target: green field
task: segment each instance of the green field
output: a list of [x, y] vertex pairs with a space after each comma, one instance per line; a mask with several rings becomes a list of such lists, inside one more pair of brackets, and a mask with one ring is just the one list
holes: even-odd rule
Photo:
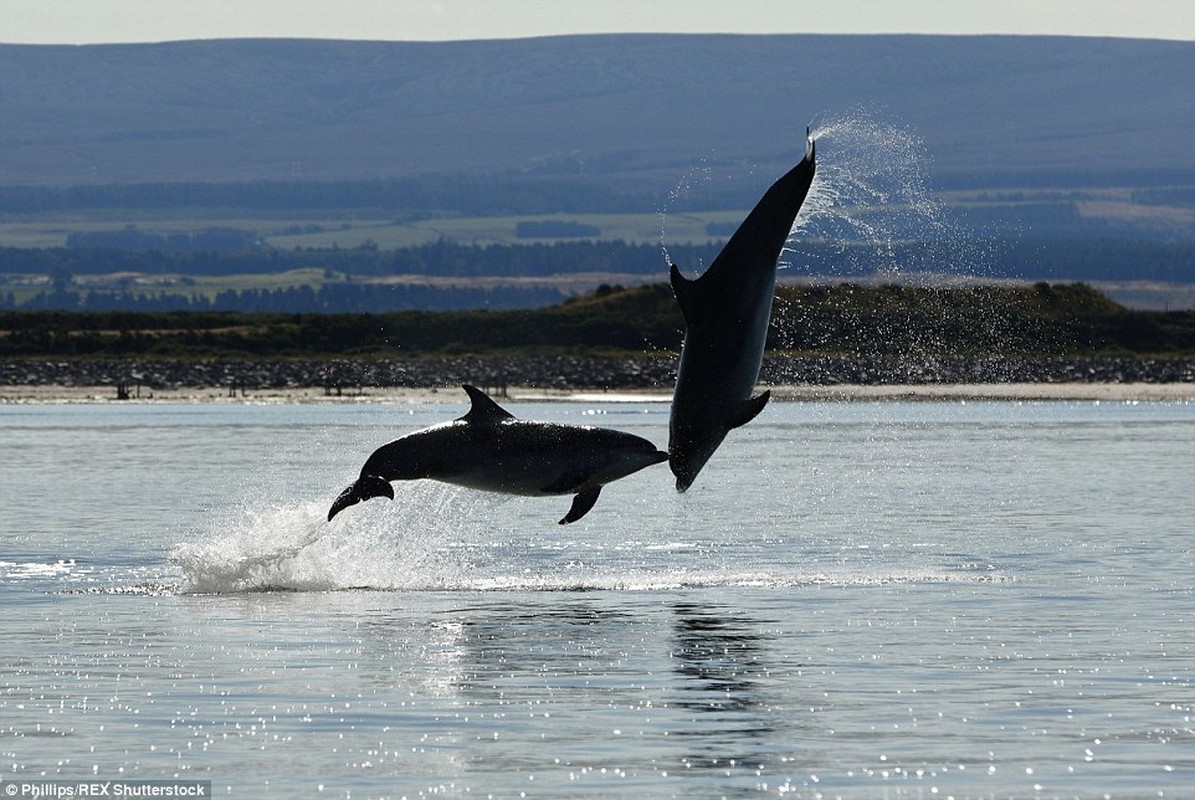
[[[154, 209], [94, 208], [70, 212], [0, 216], [0, 247], [36, 248], [65, 246], [70, 234], [132, 230], [167, 235], [223, 228], [250, 232], [262, 242], [278, 249], [377, 247], [386, 251], [445, 239], [467, 245], [508, 244], [565, 241], [576, 237], [527, 238], [518, 236], [518, 223], [572, 222], [598, 229], [595, 240], [679, 244], [710, 241], [707, 225], [732, 226], [743, 219], [746, 209], [657, 213], [654, 209], [636, 213], [568, 213], [495, 216], [465, 216], [442, 210], [410, 209], [400, 212], [375, 208], [339, 208], [309, 213], [257, 211], [245, 212], [230, 208], [178, 208]], [[1041, 234], [1082, 224], [1137, 230], [1145, 236], [1187, 237], [1195, 227], [1195, 209], [1188, 198], [1193, 187], [1174, 187], [1170, 193], [1152, 197], [1141, 186], [1075, 190], [1013, 187], [996, 190], [941, 191], [933, 194], [942, 214], [958, 216], [964, 227], [996, 223], [999, 230]], [[830, 216], [845, 219], [886, 215], [899, 219], [908, 209], [869, 198], [865, 207], [854, 208], [842, 198]]]
[[[269, 291], [309, 286], [316, 290], [329, 279], [322, 268], [306, 268], [273, 273], [224, 275], [216, 276], [166, 274], [150, 276], [107, 275], [81, 276], [74, 277], [73, 290], [85, 293], [91, 290], [108, 291], [123, 289], [135, 293], [153, 294], [161, 292], [214, 299], [220, 292], [252, 289]], [[47, 291], [51, 285], [48, 277], [40, 275], [8, 275], [2, 288], [5, 293], [11, 293], [17, 303], [24, 303], [34, 296]]]
[[655, 243], [663, 240], [673, 244], [709, 241], [720, 237], [708, 235], [706, 224], [734, 224], [743, 218], [745, 210], [673, 214], [563, 214], [492, 217], [467, 217], [451, 216], [403, 221], [372, 210], [358, 214], [345, 211], [345, 218], [246, 218], [234, 215], [216, 216], [207, 211], [200, 216], [131, 213], [118, 219], [68, 217], [33, 220], [0, 220], [0, 246], [26, 248], [63, 247], [70, 234], [120, 230], [131, 227], [146, 233], [169, 234], [198, 232], [217, 227], [253, 232], [264, 243], [279, 249], [310, 248], [333, 248], [350, 249], [371, 245], [387, 250], [429, 243], [443, 238], [465, 244], [523, 244], [566, 240], [552, 237], [540, 238], [518, 237], [516, 229], [520, 222], [573, 221], [599, 229], [601, 235], [589, 238], [636, 243]]

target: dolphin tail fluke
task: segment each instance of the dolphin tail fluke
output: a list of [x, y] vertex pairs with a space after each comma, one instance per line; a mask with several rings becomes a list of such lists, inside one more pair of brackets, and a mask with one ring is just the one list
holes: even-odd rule
[[583, 490], [575, 496], [569, 511], [558, 523], [562, 525], [571, 523], [580, 519], [592, 509], [599, 497], [601, 490], [601, 486]]
[[363, 475], [340, 493], [329, 510], [327, 518], [329, 522], [343, 509], [360, 502], [375, 497], [383, 496], [394, 499], [394, 490], [390, 483], [383, 478], [371, 475]]
[[746, 424], [756, 417], [764, 409], [770, 398], [770, 390], [767, 390], [757, 397], [744, 401], [739, 405], [730, 421], [730, 427], [733, 429]]

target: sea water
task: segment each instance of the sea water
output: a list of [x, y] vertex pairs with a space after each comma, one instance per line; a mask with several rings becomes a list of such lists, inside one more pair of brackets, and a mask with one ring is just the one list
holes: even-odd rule
[[[210, 781], [215, 795], [238, 797], [1184, 797], [1195, 784], [1195, 405], [1176, 403], [773, 403], [753, 423], [732, 433], [688, 493], [678, 496], [665, 464], [610, 485], [584, 520], [559, 527], [570, 498], [509, 498], [423, 482], [396, 485], [396, 500], [369, 500], [325, 522], [327, 508], [375, 447], [403, 433], [462, 414], [466, 399], [448, 394], [436, 405], [213, 405], [126, 404], [0, 406], [0, 779], [186, 779]], [[666, 443], [668, 406], [663, 403], [509, 403], [520, 417], [613, 427]]]

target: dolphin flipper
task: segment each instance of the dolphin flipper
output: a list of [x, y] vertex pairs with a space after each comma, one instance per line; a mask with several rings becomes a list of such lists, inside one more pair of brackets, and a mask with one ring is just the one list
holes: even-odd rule
[[729, 419], [731, 429], [739, 427], [746, 424], [756, 417], [764, 409], [770, 398], [770, 390], [766, 390], [758, 396], [747, 400], [739, 404], [734, 415]]
[[558, 523], [562, 525], [571, 523], [577, 521], [592, 509], [599, 497], [602, 488], [599, 486], [589, 489], [583, 490], [574, 497], [573, 502], [568, 513]]

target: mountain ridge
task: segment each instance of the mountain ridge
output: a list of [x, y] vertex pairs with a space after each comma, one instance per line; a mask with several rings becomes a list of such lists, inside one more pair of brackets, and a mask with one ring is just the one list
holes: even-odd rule
[[1033, 173], [1069, 180], [1116, 180], [1118, 175], [1149, 181], [1195, 175], [1195, 43], [1146, 40], [1011, 36], [611, 34], [452, 42], [367, 42], [306, 39], [232, 39], [128, 45], [0, 45], [0, 185], [57, 185], [138, 182], [335, 179], [444, 173], [580, 173], [614, 177], [668, 175], [698, 163], [751, 164], [765, 170], [787, 162], [798, 153], [805, 126], [860, 112], [911, 131], [923, 140], [936, 172], [975, 186]]

